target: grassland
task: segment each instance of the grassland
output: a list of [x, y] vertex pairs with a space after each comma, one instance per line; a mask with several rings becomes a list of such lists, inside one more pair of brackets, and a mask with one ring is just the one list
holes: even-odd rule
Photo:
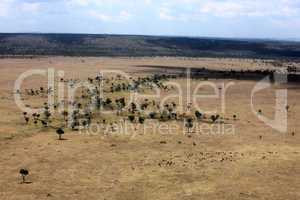
[[[226, 111], [221, 113], [221, 99], [200, 99], [196, 103], [205, 110], [218, 110], [226, 124], [234, 125], [235, 134], [206, 134], [202, 133], [186, 135], [181, 131], [185, 128], [182, 121], [154, 122], [168, 124], [174, 123], [180, 127], [177, 131], [162, 135], [156, 128], [150, 128], [146, 132], [141, 128], [129, 130], [130, 135], [125, 135], [118, 131], [104, 135], [104, 129], [93, 135], [83, 134], [67, 129], [62, 141], [57, 139], [55, 129], [32, 124], [26, 125], [21, 110], [16, 106], [13, 95], [14, 82], [22, 72], [32, 69], [45, 69], [52, 68], [65, 71], [65, 80], [75, 79], [84, 80], [93, 77], [101, 70], [122, 70], [134, 78], [149, 76], [155, 73], [166, 74], [174, 73], [173, 68], [205, 68], [213, 70], [247, 70], [266, 69], [270, 70], [287, 67], [291, 64], [299, 68], [299, 62], [288, 63], [284, 61], [278, 66], [274, 60], [192, 58], [119, 58], [39, 57], [31, 59], [0, 59], [0, 170], [2, 174], [0, 180], [0, 199], [8, 200], [55, 199], [116, 199], [120, 200], [145, 199], [229, 199], [299, 199], [300, 175], [300, 157], [299, 110], [300, 86], [296, 83], [273, 85], [257, 94], [254, 102], [255, 108], [261, 109], [266, 116], [273, 117], [275, 104], [275, 92], [279, 89], [288, 89], [288, 131], [283, 134], [273, 129], [258, 119], [256, 113], [251, 111], [251, 93], [258, 80], [212, 79], [207, 79], [215, 84], [234, 83], [226, 92]], [[174, 79], [184, 90], [183, 105], [187, 105], [186, 90], [190, 88], [193, 92], [197, 85], [206, 80], [192, 79], [189, 86], [183, 77]], [[46, 87], [47, 80], [41, 76], [34, 76], [24, 82], [22, 90], [33, 88]], [[47, 98], [41, 96], [24, 96], [24, 101], [32, 107], [42, 107]], [[20, 184], [21, 178], [18, 172], [22, 168], [27, 168], [30, 173], [26, 180], [31, 184]], [[211, 88], [205, 87], [201, 90], [201, 94], [210, 94]], [[162, 97], [168, 95], [170, 91], [162, 91]], [[110, 98], [115, 99], [119, 95], [109, 94]], [[233, 119], [232, 115], [237, 115], [237, 120]], [[209, 122], [207, 126], [214, 126]], [[95, 122], [101, 121], [95, 118]]]

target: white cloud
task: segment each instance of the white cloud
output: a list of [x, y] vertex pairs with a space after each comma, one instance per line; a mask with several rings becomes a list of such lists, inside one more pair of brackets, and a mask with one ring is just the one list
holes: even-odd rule
[[41, 4], [39, 3], [34, 3], [36, 2], [31, 3], [25, 2], [20, 5], [20, 10], [26, 12], [35, 13], [39, 11], [41, 7]]
[[11, 8], [13, 3], [14, 3], [14, 0], [1, 0], [0, 3], [0, 17], [5, 17], [9, 15], [9, 12]]
[[160, 7], [159, 13], [159, 17], [164, 20], [167, 20], [172, 21], [176, 19], [174, 16], [172, 16], [170, 12], [171, 12], [170, 9], [166, 8], [167, 7], [162, 7], [161, 9]]
[[67, 3], [69, 5], [75, 5], [84, 6], [88, 6], [91, 2], [91, 0], [68, 0]]
[[256, 0], [245, 0], [241, 1], [233, 0], [225, 0], [221, 1], [213, 0], [202, 4], [200, 11], [202, 12], [211, 14], [216, 16], [235, 17], [239, 16], [260, 17], [273, 17], [277, 16], [281, 17], [286, 16], [293, 16], [298, 15], [299, 11], [299, 7], [291, 5], [295, 2], [299, 0], [266, 0], [262, 1]]
[[232, 16], [239, 15], [244, 12], [244, 8], [243, 5], [238, 3], [226, 1], [227, 2], [211, 1], [206, 3], [205, 3], [201, 6], [200, 11], [201, 13], [208, 14], [212, 14], [216, 16]]
[[145, 4], [148, 5], [152, 4], [152, 0], [144, 0]]
[[89, 15], [101, 21], [108, 22], [122, 22], [130, 20], [130, 17], [131, 19], [133, 15], [127, 11], [123, 10], [125, 11], [121, 11], [118, 15], [112, 15], [108, 14], [100, 13], [96, 11], [91, 11], [90, 10]]
[[0, 17], [4, 17], [13, 16], [17, 13], [19, 14], [36, 13], [40, 11], [41, 7], [41, 3], [33, 1], [23, 2], [22, 2], [15, 0], [0, 0]]
[[[160, 4], [159, 13], [159, 18], [167, 20], [176, 20], [180, 19], [179, 15], [189, 16], [188, 18], [192, 19], [196, 16], [200, 17], [203, 16], [213, 16], [223, 18], [233, 18], [242, 16], [249, 17], [292, 17], [300, 15], [300, 0], [263, 0], [265, 1], [257, 0], [167, 0]], [[188, 8], [188, 11], [184, 10]]]

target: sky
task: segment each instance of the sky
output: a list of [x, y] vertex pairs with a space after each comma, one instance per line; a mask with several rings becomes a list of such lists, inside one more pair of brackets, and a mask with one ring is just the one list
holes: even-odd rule
[[57, 33], [127, 34], [148, 35], [159, 35], [217, 37], [246, 38], [274, 38], [283, 39], [300, 38], [300, 0], [0, 0], [0, 32], [24, 32]]

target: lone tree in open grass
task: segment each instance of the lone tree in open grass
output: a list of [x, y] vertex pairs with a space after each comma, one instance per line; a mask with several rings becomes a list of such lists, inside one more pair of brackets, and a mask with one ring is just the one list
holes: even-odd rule
[[26, 176], [29, 175], [29, 171], [26, 169], [20, 169], [20, 171], [19, 172], [22, 177], [22, 183], [25, 183], [26, 181]]
[[61, 128], [59, 128], [59, 130], [58, 128], [56, 132], [59, 136], [59, 140], [62, 140], [62, 135], [64, 134], [64, 130]]
[[234, 120], [237, 120], [237, 115], [234, 114], [233, 117]]
[[188, 118], [186, 121], [185, 125], [188, 131], [189, 134], [191, 132], [190, 129], [193, 128], [193, 119], [192, 118]]

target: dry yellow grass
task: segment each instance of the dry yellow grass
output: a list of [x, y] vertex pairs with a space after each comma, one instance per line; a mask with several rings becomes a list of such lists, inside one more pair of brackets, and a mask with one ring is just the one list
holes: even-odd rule
[[[153, 134], [137, 134], [135, 138], [116, 134], [104, 137], [100, 135], [80, 135], [75, 132], [66, 131], [65, 137], [68, 140], [58, 141], [54, 130], [25, 126], [22, 117], [22, 113], [15, 105], [12, 91], [15, 79], [23, 72], [30, 69], [44, 69], [49, 67], [65, 71], [66, 78], [76, 78], [85, 79], [103, 69], [121, 69], [133, 76], [143, 75], [143, 69], [134, 66], [141, 65], [156, 65], [192, 67], [206, 67], [214, 69], [225, 68], [269, 69], [274, 67], [261, 61], [230, 59], [201, 59], [189, 60], [181, 58], [140, 58], [136, 59], [124, 58], [73, 58], [52, 57], [36, 59], [0, 59], [0, 169], [1, 173], [0, 184], [0, 199], [24, 200], [39, 199], [118, 199], [122, 200], [143, 199], [231, 199], [300, 199], [300, 159], [299, 106], [298, 102], [300, 85], [289, 85], [275, 86], [259, 93], [255, 102], [256, 107], [262, 109], [265, 114], [271, 117], [273, 113], [275, 103], [274, 95], [276, 88], [288, 88], [288, 98], [290, 109], [288, 116], [288, 134], [282, 134], [274, 130], [262, 122], [251, 112], [250, 101], [251, 91], [256, 82], [251, 81], [234, 81], [235, 85], [230, 88], [226, 96], [226, 113], [222, 116], [232, 118], [232, 114], [238, 114], [239, 121], [229, 120], [235, 127], [235, 135], [194, 135], [190, 138], [180, 133], [169, 135]], [[220, 109], [220, 100], [204, 99], [198, 102], [205, 110], [215, 108]], [[37, 88], [46, 82], [42, 77], [36, 77], [31, 80], [26, 80], [24, 88]], [[30, 174], [27, 179], [32, 184], [20, 184], [21, 180], [18, 173], [21, 167], [29, 168]], [[43, 103], [44, 99], [31, 100], [37, 105]], [[214, 82], [223, 82], [227, 83], [231, 80], [219, 80]], [[184, 80], [177, 81], [184, 87]], [[193, 88], [198, 81], [192, 81]], [[258, 136], [264, 137], [261, 141]], [[292, 136], [293, 131], [296, 135]]]

